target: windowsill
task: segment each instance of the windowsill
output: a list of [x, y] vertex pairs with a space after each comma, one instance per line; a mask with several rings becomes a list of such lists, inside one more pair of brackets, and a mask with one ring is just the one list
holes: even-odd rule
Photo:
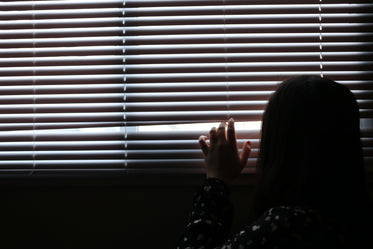
[[[144, 174], [124, 175], [120, 176], [116, 175], [104, 175], [74, 176], [33, 176], [0, 178], [0, 188], [5, 188], [42, 187], [54, 187], [58, 188], [69, 187], [97, 187], [101, 188], [124, 187], [137, 187], [141, 188], [154, 187], [198, 187], [204, 182], [205, 175], [201, 173], [191, 174], [168, 174]], [[256, 182], [256, 175], [253, 173], [246, 173], [239, 176], [232, 185], [233, 187], [248, 186], [254, 186]], [[369, 186], [373, 185], [373, 172], [369, 171], [366, 174], [366, 182]]]
[[[100, 175], [78, 176], [73, 177], [69, 176], [64, 177], [62, 176], [32, 176], [0, 178], [0, 187], [10, 187], [14, 188], [23, 187], [83, 187], [119, 187], [123, 186], [130, 187], [150, 187], [154, 186], [158, 187], [181, 186], [200, 186], [203, 182], [206, 175], [199, 173], [197, 174], [150, 174], [126, 175], [118, 176], [108, 175], [104, 176]], [[232, 185], [236, 186], [255, 185], [255, 174], [241, 174]]]

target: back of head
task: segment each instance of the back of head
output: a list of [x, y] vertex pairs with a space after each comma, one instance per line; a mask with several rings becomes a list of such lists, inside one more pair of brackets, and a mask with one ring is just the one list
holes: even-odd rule
[[260, 177], [256, 199], [256, 212], [261, 212], [273, 206], [282, 205], [297, 205], [310, 207], [316, 209], [325, 216], [337, 221], [352, 222], [355, 217], [348, 215], [356, 215], [356, 207], [364, 207], [365, 186], [363, 158], [360, 138], [359, 115], [359, 107], [353, 95], [346, 87], [331, 80], [314, 76], [300, 76], [284, 81], [270, 99], [263, 117], [260, 157], [258, 163], [258, 172]]

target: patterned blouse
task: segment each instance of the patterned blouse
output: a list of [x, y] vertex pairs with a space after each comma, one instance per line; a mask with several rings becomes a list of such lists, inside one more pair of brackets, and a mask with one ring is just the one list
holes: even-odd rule
[[325, 224], [318, 213], [311, 209], [299, 207], [285, 206], [274, 207], [265, 212], [262, 216], [239, 232], [232, 238], [227, 240], [233, 216], [232, 205], [229, 199], [229, 190], [223, 182], [217, 179], [206, 179], [204, 186], [194, 195], [194, 204], [186, 230], [179, 239], [176, 249], [210, 249], [208, 248], [223, 249], [275, 248], [279, 249], [284, 248], [295, 248], [299, 249], [304, 248], [336, 248], [336, 242], [334, 234]]

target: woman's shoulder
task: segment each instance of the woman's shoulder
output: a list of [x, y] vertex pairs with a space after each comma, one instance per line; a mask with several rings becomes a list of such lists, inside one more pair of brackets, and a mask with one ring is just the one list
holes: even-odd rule
[[314, 209], [306, 207], [294, 206], [278, 206], [269, 209], [259, 218], [257, 222], [266, 225], [270, 224], [272, 226], [276, 225], [277, 228], [283, 230], [295, 230], [299, 231], [307, 229], [308, 230], [319, 228], [319, 227], [325, 225], [319, 213]]
[[279, 248], [315, 248], [319, 245], [327, 244], [331, 245], [329, 239], [325, 237], [329, 228], [328, 227], [318, 212], [314, 209], [305, 207], [293, 206], [278, 206], [269, 209], [260, 217], [256, 221], [246, 228], [252, 232], [252, 236], [259, 238], [265, 238], [267, 244], [273, 244], [270, 246], [279, 246]]
[[314, 209], [308, 207], [296, 206], [277, 206], [272, 208], [271, 208], [264, 213], [263, 216], [265, 218], [275, 218], [275, 220], [293, 221], [305, 219], [310, 222], [312, 221], [315, 222], [319, 222], [321, 221], [321, 217], [318, 211]]

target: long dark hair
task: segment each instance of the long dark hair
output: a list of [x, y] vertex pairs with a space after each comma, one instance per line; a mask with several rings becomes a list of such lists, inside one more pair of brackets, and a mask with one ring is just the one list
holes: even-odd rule
[[309, 207], [317, 210], [323, 215], [340, 223], [353, 222], [356, 218], [356, 210], [360, 207], [364, 207], [366, 194], [365, 189], [364, 164], [360, 139], [359, 108], [355, 98], [348, 88], [329, 79], [316, 76], [299, 76], [287, 80], [282, 83], [270, 99], [263, 117], [260, 152], [257, 168], [259, 179], [253, 205], [254, 216], [258, 216], [271, 207], [284, 205], [301, 206]]

